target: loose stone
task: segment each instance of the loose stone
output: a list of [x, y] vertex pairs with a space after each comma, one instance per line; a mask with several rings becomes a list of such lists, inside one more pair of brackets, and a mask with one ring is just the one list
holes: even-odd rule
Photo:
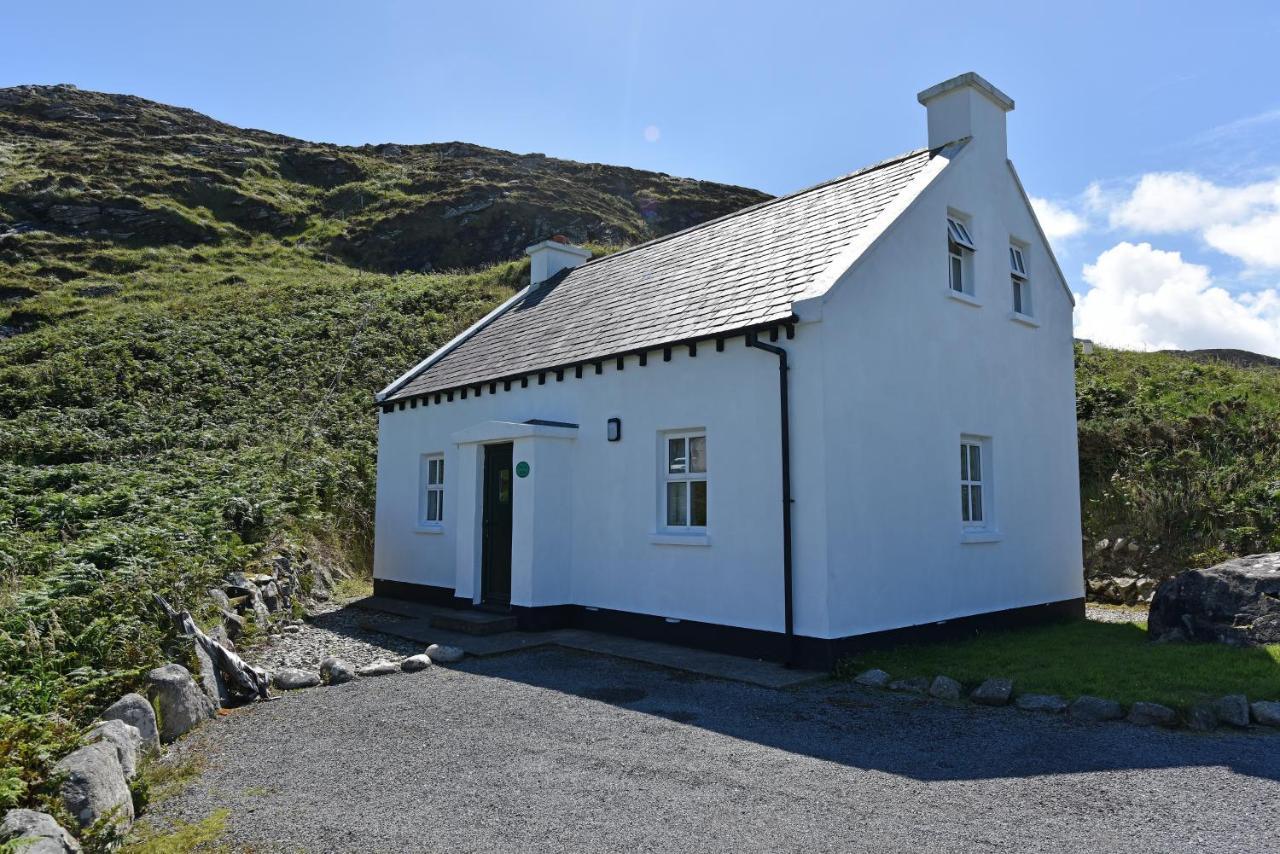
[[880, 688], [885, 687], [891, 679], [890, 674], [880, 669], [869, 669], [859, 674], [854, 678], [854, 682], [864, 686]]
[[1214, 704], [1214, 709], [1219, 721], [1235, 727], [1247, 727], [1250, 719], [1250, 711], [1247, 699], [1244, 695], [1237, 694], [1220, 697]]
[[461, 647], [437, 644], [432, 644], [427, 648], [426, 653], [431, 659], [433, 663], [452, 663], [460, 661], [464, 655], [464, 651]]
[[1067, 710], [1070, 717], [1078, 720], [1093, 722], [1115, 720], [1122, 719], [1126, 715], [1123, 706], [1115, 701], [1088, 695], [1081, 695], [1071, 702]]
[[1177, 713], [1173, 709], [1158, 703], [1140, 701], [1134, 703], [1130, 708], [1127, 720], [1131, 723], [1139, 725], [1172, 727], [1177, 725], [1178, 719]]
[[932, 681], [929, 687], [929, 694], [935, 698], [949, 700], [956, 700], [960, 697], [962, 688], [961, 684], [956, 680], [944, 675], [938, 675]]
[[993, 706], [1001, 706], [1008, 703], [1012, 694], [1012, 681], [1006, 678], [988, 678], [970, 694], [970, 699], [976, 703]]

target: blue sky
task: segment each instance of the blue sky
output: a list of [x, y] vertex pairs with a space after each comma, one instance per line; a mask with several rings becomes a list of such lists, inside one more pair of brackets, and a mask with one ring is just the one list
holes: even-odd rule
[[1001, 4], [974, 2], [916, 3], [477, 3], [377, 2], [61, 3], [49, 0], [8, 7], [0, 34], [0, 85], [64, 82], [186, 106], [234, 124], [338, 143], [464, 140], [516, 151], [619, 164], [787, 192], [924, 143], [924, 110], [915, 102], [916, 91], [965, 70], [977, 70], [1018, 101], [1010, 120], [1010, 153], [1040, 209], [1072, 288], [1080, 295], [1079, 333], [1126, 346], [1238, 346], [1280, 354], [1280, 205], [1280, 2]]

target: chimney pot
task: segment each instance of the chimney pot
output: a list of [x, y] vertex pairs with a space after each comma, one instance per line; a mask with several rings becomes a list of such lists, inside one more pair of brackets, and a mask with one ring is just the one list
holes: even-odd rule
[[591, 257], [591, 251], [572, 244], [562, 235], [556, 235], [551, 238], [528, 247], [525, 252], [530, 258], [530, 284], [535, 287], [565, 269], [579, 266]]

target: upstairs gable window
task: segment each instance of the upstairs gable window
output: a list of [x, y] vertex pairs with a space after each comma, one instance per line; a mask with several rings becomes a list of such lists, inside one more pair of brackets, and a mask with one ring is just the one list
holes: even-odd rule
[[1010, 245], [1009, 250], [1013, 311], [1017, 314], [1027, 316], [1032, 315], [1030, 285], [1023, 249], [1015, 245]]
[[947, 216], [947, 228], [949, 263], [949, 277], [948, 286], [954, 292], [972, 295], [973, 291], [970, 254], [975, 251], [975, 246], [967, 224], [957, 216]]

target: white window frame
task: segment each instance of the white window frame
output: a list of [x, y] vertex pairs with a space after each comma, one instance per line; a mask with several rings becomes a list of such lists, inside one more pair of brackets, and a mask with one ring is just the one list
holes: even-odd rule
[[991, 466], [989, 442], [980, 437], [965, 435], [960, 439], [960, 474], [961, 524], [966, 531], [987, 530], [992, 527], [990, 518], [991, 498], [990, 482]]
[[1034, 311], [1030, 280], [1027, 270], [1025, 258], [1026, 252], [1025, 247], [1015, 242], [1011, 242], [1009, 248], [1012, 312], [1019, 317], [1029, 318], [1034, 316]]
[[[961, 299], [975, 297], [975, 287], [972, 254], [977, 250], [970, 231], [969, 219], [955, 212], [948, 212], [947, 217], [947, 287], [948, 293]], [[960, 276], [959, 287], [955, 287], [957, 268]]]
[[[659, 447], [659, 510], [658, 531], [681, 535], [705, 535], [708, 529], [710, 510], [710, 482], [709, 443], [706, 429], [662, 431]], [[685, 483], [685, 525], [670, 524], [668, 514], [668, 486], [672, 483]], [[706, 493], [705, 511], [707, 518], [702, 525], [692, 524], [693, 502], [692, 498], [693, 488], [692, 483], [703, 482]], [[674, 441], [683, 441], [685, 445], [685, 470], [677, 472], [670, 471], [670, 444]], [[703, 471], [690, 471], [690, 447], [692, 439], [703, 439]]]
[[[419, 471], [418, 508], [416, 522], [417, 529], [421, 531], [436, 532], [443, 531], [446, 483], [445, 459], [442, 453], [421, 454]], [[436, 495], [433, 515], [430, 495]]]

